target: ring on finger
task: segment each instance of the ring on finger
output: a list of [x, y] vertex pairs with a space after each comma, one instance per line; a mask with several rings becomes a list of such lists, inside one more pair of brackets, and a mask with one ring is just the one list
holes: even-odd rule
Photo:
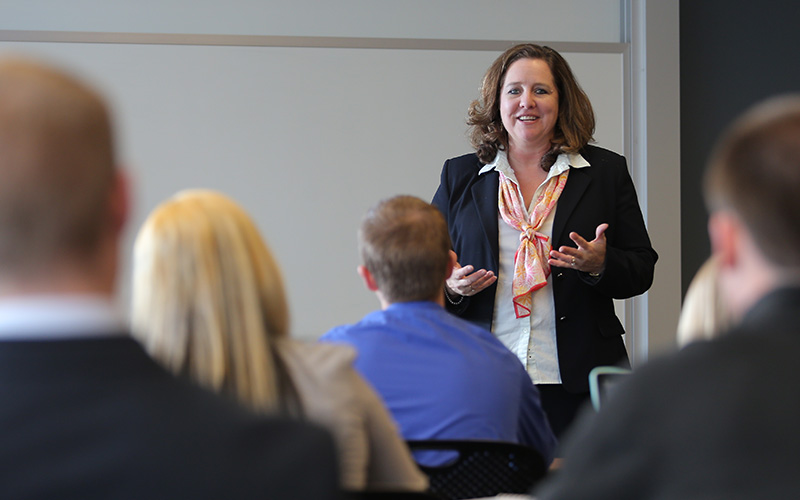
[[573, 256], [571, 260], [571, 266], [573, 266], [574, 267], [576, 263], [576, 260], [574, 256]]

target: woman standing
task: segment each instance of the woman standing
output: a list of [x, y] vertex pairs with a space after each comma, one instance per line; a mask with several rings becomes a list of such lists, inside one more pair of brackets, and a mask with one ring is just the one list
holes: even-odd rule
[[447, 299], [450, 310], [493, 331], [523, 362], [540, 391], [544, 408], [556, 435], [562, 434], [588, 395], [588, 372], [597, 365], [629, 364], [621, 335], [625, 332], [615, 313], [612, 298], [622, 299], [646, 292], [652, 282], [657, 255], [651, 245], [624, 157], [591, 144], [595, 123], [592, 106], [563, 57], [551, 48], [526, 43], [508, 49], [489, 68], [483, 80], [480, 98], [470, 105], [468, 122], [475, 153], [447, 160], [433, 202], [446, 216], [454, 247], [461, 263], [447, 282]]

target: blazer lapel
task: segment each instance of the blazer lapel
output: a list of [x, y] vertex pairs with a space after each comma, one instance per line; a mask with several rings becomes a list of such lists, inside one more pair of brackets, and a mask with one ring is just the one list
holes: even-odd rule
[[554, 249], [561, 245], [561, 238], [565, 228], [566, 224], [579, 202], [590, 182], [589, 176], [581, 170], [589, 167], [571, 169], [567, 182], [558, 200], [553, 225], [553, 230], [551, 244]]
[[486, 239], [489, 242], [495, 267], [499, 267], [498, 214], [498, 200], [499, 178], [498, 172], [494, 170], [480, 175], [471, 188], [473, 198]]

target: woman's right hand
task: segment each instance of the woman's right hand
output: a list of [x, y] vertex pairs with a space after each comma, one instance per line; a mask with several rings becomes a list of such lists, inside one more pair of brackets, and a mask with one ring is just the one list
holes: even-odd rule
[[461, 266], [457, 261], [450, 276], [446, 282], [449, 294], [454, 295], [471, 296], [476, 294], [494, 283], [497, 279], [494, 272], [481, 269], [475, 271], [472, 265]]

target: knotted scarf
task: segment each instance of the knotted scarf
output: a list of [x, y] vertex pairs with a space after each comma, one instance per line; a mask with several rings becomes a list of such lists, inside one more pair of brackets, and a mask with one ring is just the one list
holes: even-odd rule
[[515, 254], [512, 288], [515, 313], [517, 318], [530, 317], [532, 305], [532, 292], [544, 286], [550, 273], [550, 267], [548, 260], [551, 246], [549, 237], [538, 232], [547, 217], [555, 206], [568, 178], [569, 169], [549, 179], [544, 189], [537, 198], [529, 219], [526, 216], [523, 199], [514, 182], [500, 172], [498, 204], [501, 216], [508, 225], [520, 231], [520, 244]]

